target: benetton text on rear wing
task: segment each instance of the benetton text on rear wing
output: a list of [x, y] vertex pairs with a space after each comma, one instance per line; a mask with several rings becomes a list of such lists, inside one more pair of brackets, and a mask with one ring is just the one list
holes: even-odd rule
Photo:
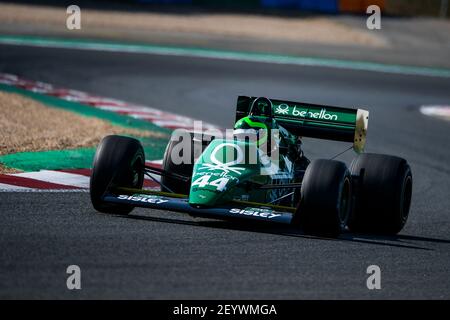
[[[316, 138], [348, 142], [352, 142], [354, 150], [359, 153], [363, 151], [365, 144], [368, 125], [369, 112], [362, 109], [343, 108], [334, 106], [329, 106], [273, 99], [270, 99], [272, 106], [272, 116], [281, 125], [295, 135]], [[248, 114], [252, 104], [256, 97], [239, 96], [237, 101], [236, 116], [237, 121]]]

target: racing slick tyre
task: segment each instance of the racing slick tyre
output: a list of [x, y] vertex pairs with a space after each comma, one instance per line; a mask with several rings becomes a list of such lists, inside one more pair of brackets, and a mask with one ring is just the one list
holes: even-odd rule
[[96, 150], [90, 182], [90, 190], [91, 202], [96, 210], [104, 213], [121, 214], [127, 214], [133, 210], [134, 206], [121, 204], [103, 202], [102, 198], [105, 192], [110, 188], [116, 186], [141, 189], [143, 185], [144, 177], [145, 156], [143, 148], [141, 144], [138, 140], [132, 138], [114, 135], [110, 135], [103, 138]]
[[294, 215], [293, 222], [298, 224], [302, 228], [305, 233], [322, 236], [337, 237], [345, 228], [349, 217], [351, 205], [351, 175], [344, 162], [320, 159], [312, 161], [307, 168], [302, 183], [300, 194], [300, 202]]
[[352, 161], [351, 170], [353, 176], [358, 176], [358, 183], [355, 206], [348, 225], [350, 230], [354, 232], [367, 232], [385, 234], [396, 234], [402, 229], [406, 222], [409, 214], [412, 192], [412, 175], [410, 167], [406, 160], [398, 157], [379, 154], [361, 154]]
[[[163, 161], [163, 170], [180, 175], [190, 177], [192, 176], [195, 158], [194, 148], [193, 133], [187, 131], [185, 135], [189, 135], [189, 140], [187, 141], [188, 136], [183, 135], [177, 136], [172, 136], [166, 148]], [[178, 194], [189, 195], [190, 189], [190, 181], [183, 181], [167, 176], [161, 175], [161, 190], [165, 192], [173, 192]], [[190, 149], [182, 145], [187, 142], [190, 143], [190, 148], [191, 152], [190, 156], [185, 156], [183, 152]], [[188, 159], [187, 163], [178, 161], [173, 157], [179, 157], [179, 159]]]

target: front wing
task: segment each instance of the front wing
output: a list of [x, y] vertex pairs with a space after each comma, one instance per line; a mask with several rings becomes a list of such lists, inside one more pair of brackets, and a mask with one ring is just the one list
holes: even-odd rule
[[216, 207], [198, 208], [189, 205], [187, 196], [162, 192], [134, 189], [120, 188], [111, 192], [111, 190], [103, 196], [103, 200], [107, 202], [133, 205], [137, 207], [143, 207], [164, 210], [168, 210], [188, 213], [193, 216], [222, 219], [247, 219], [286, 224], [290, 224], [293, 216], [294, 208], [240, 201], [233, 201], [228, 204]]

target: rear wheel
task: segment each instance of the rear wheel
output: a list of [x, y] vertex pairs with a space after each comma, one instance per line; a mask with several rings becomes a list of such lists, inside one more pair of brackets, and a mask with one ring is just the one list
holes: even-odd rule
[[412, 193], [412, 175], [410, 167], [406, 160], [398, 157], [379, 154], [361, 154], [352, 161], [351, 168], [352, 175], [358, 176], [359, 180], [358, 191], [354, 210], [349, 223], [350, 230], [356, 232], [369, 232], [385, 234], [396, 234], [403, 228], [408, 218]]
[[344, 163], [338, 161], [328, 160], [314, 160], [307, 168], [302, 182], [300, 203], [294, 215], [293, 222], [301, 226], [306, 233], [333, 237], [337, 237], [344, 229], [348, 220], [351, 204], [351, 177], [349, 171]]
[[103, 138], [96, 150], [90, 182], [90, 191], [91, 201], [95, 209], [101, 212], [117, 214], [128, 214], [134, 207], [129, 205], [110, 203], [103, 201], [102, 197], [109, 188], [118, 187], [142, 188], [144, 179], [144, 173], [145, 157], [143, 148], [139, 141], [132, 138], [114, 135], [110, 135]]

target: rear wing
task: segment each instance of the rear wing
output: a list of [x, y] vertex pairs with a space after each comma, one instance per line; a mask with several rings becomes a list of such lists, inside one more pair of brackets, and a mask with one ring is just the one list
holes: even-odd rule
[[[272, 103], [272, 115], [275, 120], [293, 134], [298, 136], [302, 136], [339, 141], [352, 142], [354, 150], [359, 153], [363, 151], [365, 146], [368, 123], [369, 112], [362, 109], [354, 109], [320, 105], [298, 102], [270, 99]], [[237, 101], [236, 114], [236, 121], [248, 115], [250, 109], [253, 102], [257, 97], [239, 96]]]

